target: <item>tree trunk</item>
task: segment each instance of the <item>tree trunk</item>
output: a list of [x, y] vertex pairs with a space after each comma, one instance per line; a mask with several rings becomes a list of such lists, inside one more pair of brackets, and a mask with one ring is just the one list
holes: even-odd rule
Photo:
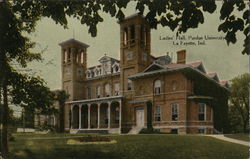
[[59, 107], [60, 105], [59, 119], [60, 123], [59, 124], [59, 132], [62, 133], [64, 132], [64, 104], [60, 104]]
[[7, 86], [6, 82], [4, 82], [3, 87], [3, 128], [2, 132], [3, 130], [2, 139], [3, 139], [2, 144], [2, 151], [4, 159], [7, 159], [8, 151], [9, 153], [8, 144], [8, 120], [9, 114], [8, 101], [7, 90]]

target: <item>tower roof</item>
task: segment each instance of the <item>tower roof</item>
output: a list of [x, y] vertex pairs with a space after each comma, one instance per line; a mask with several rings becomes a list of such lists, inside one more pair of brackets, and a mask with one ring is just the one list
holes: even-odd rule
[[125, 19], [119, 20], [118, 19], [117, 23], [120, 23], [134, 18], [139, 17], [145, 20], [145, 17], [142, 15], [138, 13], [134, 13], [136, 14], [133, 14], [129, 16], [124, 18]]
[[77, 40], [73, 39], [69, 39], [69, 40], [64, 41], [58, 44], [61, 46], [64, 46], [70, 44], [75, 44], [80, 45], [87, 48], [90, 46], [86, 44]]

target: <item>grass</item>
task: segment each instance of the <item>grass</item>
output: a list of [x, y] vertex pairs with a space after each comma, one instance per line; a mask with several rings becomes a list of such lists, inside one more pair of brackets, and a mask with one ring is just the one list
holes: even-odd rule
[[[108, 137], [118, 142], [114, 144], [70, 145], [66, 144], [69, 138], [75, 138], [75, 135], [63, 134], [36, 135], [30, 134], [15, 134], [16, 139], [14, 142], [10, 142], [10, 158], [13, 159], [80, 159], [140, 159], [211, 159], [246, 159], [248, 156], [248, 147], [223, 141], [215, 139], [211, 137], [195, 135], [168, 135], [164, 134], [150, 135], [112, 135]], [[47, 138], [51, 136], [51, 140]]]
[[223, 136], [227, 137], [240, 140], [249, 142], [250, 141], [249, 134], [226, 134]]

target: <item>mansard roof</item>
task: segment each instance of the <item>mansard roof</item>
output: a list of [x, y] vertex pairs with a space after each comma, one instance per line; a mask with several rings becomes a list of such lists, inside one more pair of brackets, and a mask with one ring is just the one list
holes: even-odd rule
[[108, 56], [105, 54], [104, 56], [99, 59], [99, 62], [109, 61], [109, 60], [118, 62], [120, 61], [116, 59]]
[[72, 38], [72, 39], [67, 40], [60, 43], [59, 44], [60, 46], [64, 46], [70, 44], [77, 44], [87, 48], [90, 46], [84, 43], [79, 41]]

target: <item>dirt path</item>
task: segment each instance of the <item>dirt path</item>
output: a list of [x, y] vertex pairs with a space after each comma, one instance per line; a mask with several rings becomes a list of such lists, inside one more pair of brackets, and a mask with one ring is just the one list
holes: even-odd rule
[[206, 135], [208, 136], [216, 138], [222, 140], [234, 143], [239, 144], [246, 146], [250, 146], [250, 142], [240, 140], [234, 139], [227, 137], [226, 137], [223, 135]]

